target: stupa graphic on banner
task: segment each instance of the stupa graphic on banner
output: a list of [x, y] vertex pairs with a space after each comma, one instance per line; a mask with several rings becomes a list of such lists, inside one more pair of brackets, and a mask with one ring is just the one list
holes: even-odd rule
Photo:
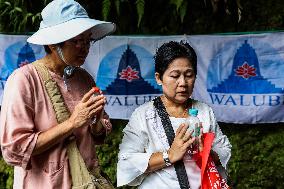
[[233, 62], [231, 73], [228, 78], [223, 81], [219, 84], [211, 89], [208, 89], [208, 92], [219, 93], [231, 93], [252, 94], [256, 94], [279, 93], [284, 93], [283, 89], [277, 87], [261, 75], [259, 67], [259, 63], [257, 55], [253, 47], [245, 40], [243, 44], [237, 51], [234, 57]]
[[12, 45], [8, 48], [6, 49], [5, 54], [5, 63], [1, 69], [1, 73], [0, 78], [2, 80], [7, 80], [7, 79], [14, 70], [27, 64], [35, 61], [36, 60], [34, 51], [33, 50], [29, 44], [25, 42], [24, 46], [22, 42], [20, 42]]
[[116, 78], [111, 84], [107, 86], [104, 92], [105, 94], [120, 95], [130, 95], [151, 94], [159, 94], [162, 92], [158, 89], [155, 89], [152, 85], [143, 79], [141, 75], [140, 65], [137, 57], [135, 53], [127, 46], [127, 48], [120, 59], [117, 73]]
[[35, 55], [33, 50], [27, 42], [26, 45], [22, 47], [18, 55], [17, 64], [18, 67], [21, 67], [27, 64], [35, 61], [36, 60]]

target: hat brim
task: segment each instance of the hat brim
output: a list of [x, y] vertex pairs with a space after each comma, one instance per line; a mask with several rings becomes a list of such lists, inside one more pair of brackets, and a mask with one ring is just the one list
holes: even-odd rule
[[57, 44], [68, 40], [72, 38], [77, 36], [87, 30], [91, 29], [92, 33], [92, 38], [96, 40], [102, 39], [104, 37], [114, 32], [116, 28], [116, 26], [114, 23], [97, 20], [88, 18], [76, 18], [60, 24], [50, 27], [48, 27], [40, 29], [26, 40], [30, 43], [41, 45], [46, 45]]

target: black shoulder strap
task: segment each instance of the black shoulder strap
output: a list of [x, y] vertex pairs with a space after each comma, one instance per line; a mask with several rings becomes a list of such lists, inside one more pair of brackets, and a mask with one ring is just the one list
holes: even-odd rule
[[[169, 118], [169, 116], [166, 110], [160, 97], [158, 97], [153, 100], [154, 102], [154, 106], [156, 109], [160, 118], [168, 140], [169, 145], [171, 146], [174, 140], [175, 136], [175, 134]], [[184, 164], [182, 160], [178, 160], [174, 165], [176, 173], [178, 178], [179, 184], [181, 189], [190, 189], [187, 175]]]

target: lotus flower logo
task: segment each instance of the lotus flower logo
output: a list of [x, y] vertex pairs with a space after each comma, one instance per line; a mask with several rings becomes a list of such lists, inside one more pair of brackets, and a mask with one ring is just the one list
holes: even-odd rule
[[128, 68], [121, 70], [123, 71], [119, 73], [120, 77], [120, 79], [124, 79], [128, 81], [129, 82], [130, 82], [135, 79], [139, 79], [138, 73], [140, 73], [134, 69], [131, 68], [131, 66], [126, 67]]
[[240, 76], [244, 78], [245, 79], [247, 79], [251, 77], [255, 77], [256, 75], [255, 70], [256, 72], [256, 67], [255, 69], [252, 65], [251, 67], [247, 62], [243, 62], [245, 63], [241, 66], [237, 66], [239, 67], [235, 70], [237, 76]]
[[20, 67], [22, 67], [30, 63], [27, 59], [26, 60], [21, 62], [19, 66]]

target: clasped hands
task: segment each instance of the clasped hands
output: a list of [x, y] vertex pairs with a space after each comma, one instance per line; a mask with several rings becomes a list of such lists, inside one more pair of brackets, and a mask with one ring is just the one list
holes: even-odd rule
[[93, 96], [94, 92], [93, 88], [87, 92], [75, 107], [74, 110], [69, 119], [73, 125], [74, 128], [78, 128], [84, 126], [82, 125], [91, 124], [95, 117], [96, 117], [96, 122], [92, 125], [96, 126], [99, 122], [105, 128], [107, 132], [111, 132], [112, 126], [109, 117], [104, 111], [104, 107], [106, 103], [106, 97], [101, 93], [97, 96]]
[[185, 124], [181, 124], [177, 130], [176, 133], [174, 140], [168, 152], [171, 163], [174, 163], [182, 159], [190, 147], [191, 146], [196, 142], [198, 143], [199, 151], [202, 151], [203, 149], [203, 131], [202, 126], [201, 124], [200, 135], [197, 137], [192, 137], [192, 135], [193, 131], [188, 131], [188, 128], [189, 126]]

